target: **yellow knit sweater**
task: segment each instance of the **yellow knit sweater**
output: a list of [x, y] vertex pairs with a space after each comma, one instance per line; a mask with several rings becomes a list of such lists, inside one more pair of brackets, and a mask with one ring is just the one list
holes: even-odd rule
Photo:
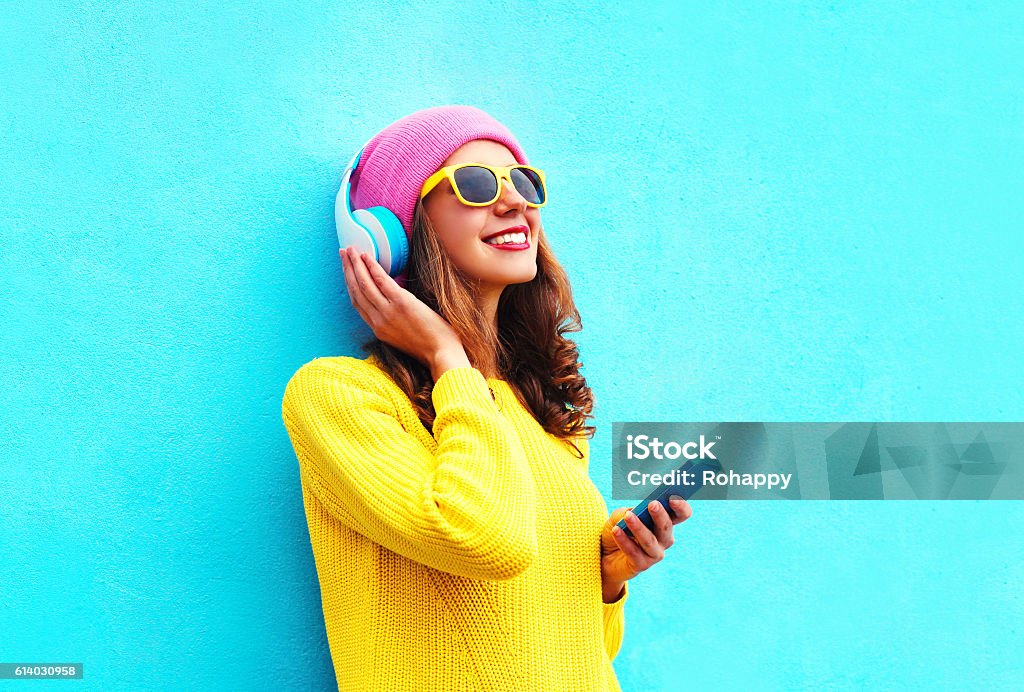
[[575, 440], [585, 457], [579, 460], [570, 444], [546, 433], [505, 380], [484, 377], [475, 367], [450, 368], [435, 383], [431, 396], [437, 414], [432, 433], [422, 426], [409, 399], [370, 356], [364, 360], [343, 356], [318, 358], [303, 365], [287, 383], [282, 406], [283, 419], [298, 459], [305, 512], [319, 581], [330, 650], [340, 690], [479, 691], [618, 691], [619, 687], [612, 664], [623, 638], [625, 593], [615, 604], [602, 603], [599, 533], [609, 514], [604, 500], [588, 475], [589, 443], [582, 435]]

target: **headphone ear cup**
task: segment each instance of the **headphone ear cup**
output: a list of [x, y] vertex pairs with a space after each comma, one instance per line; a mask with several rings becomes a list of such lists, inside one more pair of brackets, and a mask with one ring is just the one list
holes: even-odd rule
[[385, 207], [381, 206], [375, 206], [368, 209], [353, 210], [353, 215], [369, 232], [378, 249], [377, 260], [390, 276], [395, 277], [405, 270], [409, 255], [409, 245], [407, 236], [400, 221], [394, 213]]
[[377, 243], [369, 230], [355, 219], [355, 214], [349, 214], [344, 186], [336, 198], [335, 215], [337, 232], [340, 250], [353, 246], [359, 254], [364, 252], [376, 258], [379, 256]]

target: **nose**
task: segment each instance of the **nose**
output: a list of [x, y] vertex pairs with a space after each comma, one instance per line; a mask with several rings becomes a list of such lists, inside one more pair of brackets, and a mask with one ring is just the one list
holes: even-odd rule
[[527, 207], [527, 202], [515, 187], [510, 178], [506, 176], [501, 179], [502, 193], [499, 198], [502, 202], [522, 208]]

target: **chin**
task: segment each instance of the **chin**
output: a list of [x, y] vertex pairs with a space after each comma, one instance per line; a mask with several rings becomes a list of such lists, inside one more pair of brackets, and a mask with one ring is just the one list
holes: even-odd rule
[[517, 272], [504, 272], [500, 274], [492, 274], [485, 277], [482, 277], [484, 281], [493, 285], [507, 285], [527, 283], [533, 280], [537, 274], [537, 268], [535, 264], [526, 270]]
[[536, 266], [532, 271], [528, 273], [521, 274], [517, 280], [511, 281], [508, 283], [514, 284], [518, 284], [527, 283], [531, 281], [537, 276]]

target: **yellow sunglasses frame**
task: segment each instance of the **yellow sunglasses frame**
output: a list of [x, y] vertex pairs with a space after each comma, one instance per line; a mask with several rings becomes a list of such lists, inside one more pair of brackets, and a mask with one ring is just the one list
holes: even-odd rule
[[[547, 204], [547, 194], [546, 177], [544, 171], [533, 166], [520, 164], [509, 166], [494, 166], [482, 163], [462, 163], [441, 168], [427, 179], [421, 189], [420, 196], [421, 200], [435, 187], [443, 180], [447, 178], [453, 190], [462, 204], [469, 206], [487, 207], [497, 201], [502, 192], [502, 181], [507, 179], [513, 190], [518, 191], [510, 176], [512, 170], [516, 168], [527, 168], [538, 175], [544, 188], [545, 196], [543, 203], [537, 204], [527, 201], [527, 205], [532, 208], [541, 208]], [[476, 166], [490, 170], [495, 176], [498, 183], [495, 197], [487, 203], [478, 203], [470, 202], [463, 197], [456, 184], [454, 178], [454, 171], [467, 166]]]

